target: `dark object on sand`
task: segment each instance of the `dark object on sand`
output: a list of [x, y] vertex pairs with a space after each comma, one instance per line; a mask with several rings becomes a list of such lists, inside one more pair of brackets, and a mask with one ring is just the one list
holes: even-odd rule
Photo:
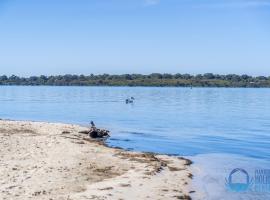
[[87, 130], [83, 131], [79, 131], [80, 134], [89, 134], [89, 131]]
[[89, 131], [82, 131], [78, 133], [87, 134], [90, 136], [88, 137], [95, 138], [105, 138], [110, 137], [109, 132], [109, 131], [104, 129], [100, 129], [96, 128], [96, 127], [93, 121], [90, 122], [91, 126], [91, 127]]
[[89, 136], [92, 138], [102, 138], [109, 137], [109, 131], [104, 129], [100, 129], [94, 128], [92, 127], [89, 132]]

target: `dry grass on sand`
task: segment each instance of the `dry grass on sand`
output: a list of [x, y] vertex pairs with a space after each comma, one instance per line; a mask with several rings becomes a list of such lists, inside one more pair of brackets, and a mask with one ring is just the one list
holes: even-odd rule
[[189, 199], [190, 190], [189, 186], [192, 176], [189, 167], [190, 164], [188, 160], [181, 158], [167, 156], [142, 153], [129, 152], [119, 149], [109, 148], [93, 140], [88, 139], [86, 135], [77, 133], [86, 129], [75, 125], [28, 122], [8, 121], [0, 120], [0, 128], [0, 199], [7, 200], [22, 200], [26, 199], [49, 200], [79, 200], [98, 199], [102, 200], [149, 199]]

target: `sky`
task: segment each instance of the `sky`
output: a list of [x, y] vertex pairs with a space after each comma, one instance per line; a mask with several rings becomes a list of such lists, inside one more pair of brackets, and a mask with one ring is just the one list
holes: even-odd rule
[[270, 76], [270, 0], [37, 0], [0, 0], [0, 74], [27, 76], [34, 75], [81, 74], [101, 74], [106, 73], [113, 74], [136, 73], [147, 74], [155, 72], [164, 73], [183, 73], [198, 74], [203, 73], [234, 74], [265, 75]]

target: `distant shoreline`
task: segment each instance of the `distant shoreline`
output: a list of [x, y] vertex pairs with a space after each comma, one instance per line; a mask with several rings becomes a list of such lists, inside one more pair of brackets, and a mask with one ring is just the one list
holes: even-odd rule
[[228, 75], [221, 75], [209, 73], [196, 75], [184, 74], [164, 74], [154, 73], [149, 75], [135, 74], [111, 75], [107, 74], [97, 75], [68, 75], [52, 76], [48, 76], [40, 75], [42, 76], [21, 77], [13, 75], [9, 77], [5, 75], [0, 76], [0, 85], [14, 86], [112, 86], [143, 87], [201, 87], [206, 88], [210, 87], [221, 88], [270, 88], [270, 77], [264, 76], [254, 76], [230, 74]]
[[84, 88], [91, 87], [102, 87], [121, 88], [159, 88], [178, 88], [197, 89], [212, 89], [210, 88], [217, 89], [270, 89], [270, 85], [269, 87], [212, 87], [192, 86], [194, 87], [186, 86], [187, 87], [181, 86], [124, 86], [126, 85], [120, 86], [102, 85], [85, 85], [81, 86], [77, 85], [0, 85], [0, 87], [61, 87], [86, 87]]

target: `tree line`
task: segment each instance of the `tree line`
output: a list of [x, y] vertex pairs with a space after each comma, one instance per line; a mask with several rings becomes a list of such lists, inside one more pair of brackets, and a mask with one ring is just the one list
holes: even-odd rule
[[187, 87], [270, 87], [270, 77], [262, 76], [237, 75], [235, 74], [222, 75], [210, 73], [194, 75], [186, 74], [169, 74], [153, 73], [148, 75], [136, 74], [108, 75], [110, 74], [94, 75], [95, 74], [87, 75], [74, 75], [66, 74], [68, 75], [48, 76], [43, 75], [39, 76], [21, 77], [15, 75], [9, 76], [4, 75], [0, 76], [0, 85], [14, 85], [37, 86], [43, 85], [54, 86], [158, 86], [162, 87], [164, 86]]

